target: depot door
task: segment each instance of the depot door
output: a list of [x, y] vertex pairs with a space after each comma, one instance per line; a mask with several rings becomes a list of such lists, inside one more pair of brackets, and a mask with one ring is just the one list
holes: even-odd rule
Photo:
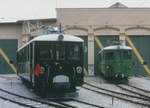
[[8, 40], [0, 40], [0, 50], [1, 48], [0, 57], [0, 74], [10, 74], [14, 73], [14, 72], [12, 68], [10, 66], [6, 61], [6, 57], [8, 57], [8, 58], [16, 68], [16, 58], [17, 44], [18, 43], [16, 39], [10, 39]]

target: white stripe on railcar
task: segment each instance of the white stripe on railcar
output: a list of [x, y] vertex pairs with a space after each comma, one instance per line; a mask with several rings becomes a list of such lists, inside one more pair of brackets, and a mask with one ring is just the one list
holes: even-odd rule
[[[61, 34], [51, 34], [47, 35], [43, 35], [36, 37], [25, 44], [20, 48], [17, 50], [19, 51], [25, 47], [29, 44], [35, 41], [59, 41], [58, 38], [58, 36]], [[63, 34], [64, 37], [62, 41], [73, 42], [82, 42], [84, 41], [80, 38], [72, 35]]]
[[115, 45], [113, 46], [109, 46], [104, 48], [104, 50], [115, 50], [119, 49], [128, 50], [132, 50], [132, 48], [128, 46], [119, 45]]

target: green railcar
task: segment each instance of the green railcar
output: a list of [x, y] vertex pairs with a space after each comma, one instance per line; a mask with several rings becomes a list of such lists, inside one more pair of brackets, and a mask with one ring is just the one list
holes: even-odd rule
[[100, 52], [100, 70], [102, 74], [103, 74], [105, 78], [112, 79], [126, 79], [130, 76], [132, 75], [133, 66], [132, 57], [132, 48], [128, 46], [116, 45], [112, 45], [114, 46], [110, 46], [103, 48]]
[[43, 97], [46, 97], [54, 99], [60, 99], [57, 97], [66, 98], [72, 98], [76, 96], [76, 87], [78, 86], [82, 86], [83, 84], [83, 40], [80, 38], [72, 35], [57, 33], [53, 34], [43, 35], [36, 37], [25, 44], [25, 45], [18, 49], [17, 54], [17, 62], [18, 68], [17, 73], [19, 77], [25, 81], [29, 82], [29, 83], [34, 89], [36, 93]]

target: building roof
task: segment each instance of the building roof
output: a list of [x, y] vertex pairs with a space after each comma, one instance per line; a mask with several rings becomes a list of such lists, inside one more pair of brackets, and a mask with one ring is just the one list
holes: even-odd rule
[[0, 18], [0, 24], [1, 24], [5, 23], [3, 24], [10, 23], [21, 23], [25, 21], [38, 21], [36, 20], [41, 21], [51, 21], [56, 22], [56, 18], [50, 18], [36, 19], [16, 19], [10, 18], [4, 19], [6, 18]]
[[2, 18], [0, 18], [0, 23], [15, 23], [19, 21], [16, 19], [10, 19], [6, 18], [8, 19]]
[[116, 3], [109, 7], [110, 8], [129, 8], [123, 4], [119, 2], [116, 2]]

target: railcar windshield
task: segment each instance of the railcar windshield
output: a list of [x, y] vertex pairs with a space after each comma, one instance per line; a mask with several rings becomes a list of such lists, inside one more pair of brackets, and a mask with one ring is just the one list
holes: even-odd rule
[[39, 52], [39, 56], [40, 60], [53, 60], [54, 58], [54, 53], [53, 46], [55, 45], [44, 44], [40, 44]]
[[115, 55], [115, 59], [116, 61], [120, 61], [121, 59], [121, 51], [119, 50], [117, 50]]
[[122, 59], [127, 60], [132, 59], [132, 54], [131, 50], [115, 50], [111, 51], [106, 51], [105, 55], [105, 59], [108, 60], [113, 60], [120, 61]]
[[69, 45], [68, 48], [68, 60], [79, 60], [80, 58], [80, 49], [79, 51], [80, 46], [77, 44], [71, 44], [73, 45]]
[[131, 59], [132, 57], [132, 55], [131, 50], [127, 50], [123, 51], [123, 58], [127, 60]]
[[106, 54], [105, 59], [108, 60], [113, 60], [114, 58], [114, 52], [106, 52]]
[[66, 54], [65, 50], [66, 52], [66, 48], [64, 44], [56, 44], [56, 60], [65, 60], [66, 58], [65, 59]]
[[56, 42], [54, 43], [40, 43], [39, 46], [39, 59], [42, 60], [80, 60], [81, 56], [82, 48], [82, 44], [80, 43], [63, 42], [60, 43]]

